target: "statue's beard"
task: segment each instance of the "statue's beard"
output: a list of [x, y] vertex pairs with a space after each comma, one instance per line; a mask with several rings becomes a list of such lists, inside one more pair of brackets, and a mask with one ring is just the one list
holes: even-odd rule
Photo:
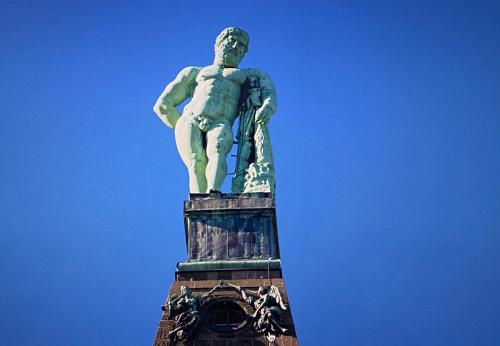
[[215, 53], [215, 62], [220, 65], [227, 67], [237, 67], [238, 65], [241, 61], [243, 57], [243, 55], [240, 56], [237, 52], [234, 52], [230, 50], [226, 51], [223, 49], [218, 49]]

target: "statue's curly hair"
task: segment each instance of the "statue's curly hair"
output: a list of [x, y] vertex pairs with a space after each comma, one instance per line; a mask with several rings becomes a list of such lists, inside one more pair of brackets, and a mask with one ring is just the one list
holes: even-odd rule
[[217, 37], [215, 43], [215, 48], [217, 48], [225, 38], [231, 34], [234, 34], [240, 38], [241, 40], [245, 45], [245, 53], [248, 49], [249, 43], [249, 35], [243, 29], [236, 27], [228, 27], [223, 30]]

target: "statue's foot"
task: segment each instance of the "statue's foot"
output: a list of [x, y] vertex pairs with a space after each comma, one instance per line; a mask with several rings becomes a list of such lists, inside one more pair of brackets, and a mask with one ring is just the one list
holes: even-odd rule
[[222, 192], [219, 190], [215, 189], [211, 189], [210, 188], [209, 193], [215, 193], [219, 194]]

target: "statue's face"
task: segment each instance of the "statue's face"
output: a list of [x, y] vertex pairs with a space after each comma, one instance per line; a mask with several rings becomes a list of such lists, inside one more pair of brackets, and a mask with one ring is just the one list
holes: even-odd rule
[[258, 81], [256, 77], [252, 75], [250, 75], [249, 78], [249, 86], [252, 88], [258, 87]]
[[188, 294], [189, 296], [190, 290], [189, 288], [185, 286], [181, 286], [181, 294]]
[[238, 35], [230, 34], [224, 38], [216, 48], [215, 53], [215, 59], [216, 63], [225, 67], [237, 67], [243, 58], [245, 54], [247, 48], [245, 43], [241, 39]]

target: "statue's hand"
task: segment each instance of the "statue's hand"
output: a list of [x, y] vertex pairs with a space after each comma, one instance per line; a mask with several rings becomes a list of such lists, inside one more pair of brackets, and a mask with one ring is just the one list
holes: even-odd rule
[[175, 126], [177, 122], [180, 117], [180, 115], [178, 111], [175, 107], [167, 105], [163, 105], [160, 109], [162, 112], [158, 114], [160, 118], [164, 123], [166, 125], [171, 128], [175, 128]]
[[271, 111], [266, 107], [265, 106], [258, 109], [255, 116], [255, 120], [257, 124], [266, 124], [269, 120], [270, 114], [271, 116]]

